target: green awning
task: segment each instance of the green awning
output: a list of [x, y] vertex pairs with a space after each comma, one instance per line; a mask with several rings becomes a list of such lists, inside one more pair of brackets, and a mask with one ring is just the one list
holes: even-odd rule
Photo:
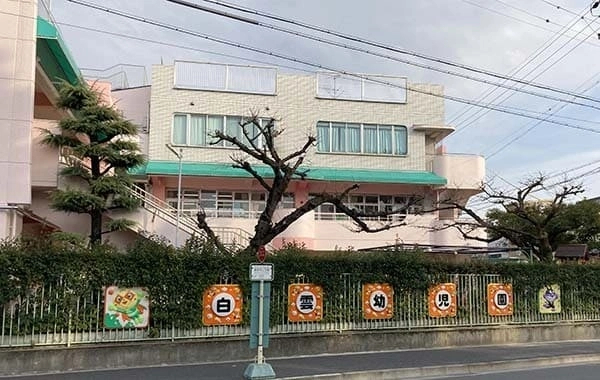
[[37, 56], [42, 67], [47, 76], [54, 84], [57, 89], [62, 79], [72, 84], [76, 84], [80, 79], [80, 72], [69, 52], [56, 27], [46, 20], [38, 16], [37, 21], [37, 37], [36, 42]]
[[[311, 167], [307, 175], [308, 180], [341, 182], [374, 183], [412, 184], [423, 185], [445, 185], [447, 180], [432, 172], [422, 171], [369, 170], [365, 169], [330, 168], [319, 168]], [[182, 162], [182, 176], [191, 176], [221, 177], [238, 178], [251, 178], [250, 174], [243, 169], [233, 168], [231, 164]], [[132, 175], [179, 175], [179, 163], [175, 161], [149, 161], [145, 167], [139, 167], [131, 172]], [[253, 167], [258, 173], [266, 178], [272, 178], [272, 171], [268, 166], [258, 166]]]

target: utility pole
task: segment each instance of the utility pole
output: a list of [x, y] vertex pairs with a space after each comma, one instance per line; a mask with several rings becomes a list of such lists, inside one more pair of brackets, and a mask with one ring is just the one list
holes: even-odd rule
[[179, 159], [178, 174], [177, 200], [176, 222], [175, 241], [175, 247], [179, 247], [179, 231], [181, 203], [181, 192], [182, 172], [182, 168], [183, 150], [184, 149], [180, 148], [178, 153], [170, 144], [165, 144], [168, 149]]

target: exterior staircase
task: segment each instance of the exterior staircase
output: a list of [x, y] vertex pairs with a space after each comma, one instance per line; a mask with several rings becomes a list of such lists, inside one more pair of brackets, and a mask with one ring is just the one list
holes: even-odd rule
[[[182, 245], [192, 236], [198, 236], [202, 237], [206, 234], [197, 227], [195, 218], [180, 212], [178, 218], [177, 213], [177, 209], [138, 186], [133, 185], [130, 189], [132, 195], [140, 200], [140, 207], [134, 211], [118, 211], [119, 217], [124, 217], [137, 222], [138, 233], [146, 235], [151, 235], [155, 234], [169, 239], [173, 244]], [[216, 227], [212, 226], [213, 230], [223, 244], [232, 248], [241, 248], [246, 247], [252, 237], [250, 233], [240, 228], [228, 227]]]
[[[146, 236], [157, 235], [167, 239], [176, 246], [182, 246], [190, 237], [195, 236], [201, 237], [205, 236], [205, 232], [198, 228], [194, 217], [185, 214], [180, 211], [178, 216], [177, 209], [137, 185], [133, 185], [129, 189], [130, 193], [140, 201], [140, 207], [133, 211], [121, 210], [115, 210], [108, 213], [108, 217], [126, 218], [137, 223], [134, 232]], [[235, 249], [243, 248], [247, 246], [253, 235], [240, 228], [211, 226], [215, 234], [225, 246]], [[75, 156], [70, 155], [66, 156], [61, 154], [59, 163], [63, 166], [76, 162], [89, 169], [89, 165]]]

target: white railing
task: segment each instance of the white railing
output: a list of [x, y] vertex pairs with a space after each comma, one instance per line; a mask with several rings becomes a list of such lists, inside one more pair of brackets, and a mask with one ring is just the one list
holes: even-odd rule
[[[575, 288], [563, 289], [561, 293], [562, 312], [553, 314], [540, 314], [538, 294], [524, 289], [514, 289], [514, 313], [510, 316], [490, 316], [487, 307], [487, 285], [491, 283], [512, 283], [511, 279], [493, 274], [464, 274], [446, 275], [443, 281], [454, 283], [457, 289], [457, 312], [455, 317], [441, 318], [431, 317], [428, 312], [427, 291], [408, 290], [393, 292], [393, 314], [390, 319], [368, 320], [363, 317], [362, 282], [357, 274], [344, 273], [331, 275], [344, 284], [324, 297], [323, 320], [319, 322], [289, 322], [288, 317], [288, 283], [272, 287], [270, 334], [303, 334], [325, 332], [390, 330], [433, 329], [437, 328], [452, 329], [469, 328], [474, 326], [491, 327], [503, 325], [531, 325], [600, 322], [600, 310], [583, 290]], [[151, 310], [161, 310], [145, 329], [109, 329], [104, 327], [104, 298], [102, 289], [95, 289], [73, 299], [66, 286], [62, 284], [35, 287], [26, 295], [0, 306], [0, 347], [62, 345], [143, 340], [206, 338], [214, 339], [249, 335], [248, 321], [236, 326], [203, 326], [200, 321], [201, 310], [191, 311], [198, 320], [193, 327], [185, 327], [178, 319], [187, 319], [175, 312], [164, 312], [174, 302], [167, 299], [151, 304]], [[244, 305], [250, 301], [250, 294], [244, 294]]]
[[[141, 201], [141, 207], [165, 221], [175, 226], [177, 225], [177, 209], [173, 207], [169, 204], [138, 186], [134, 186], [130, 189], [132, 195]], [[211, 227], [222, 243], [226, 245], [239, 247], [247, 245], [252, 237], [250, 233], [242, 229], [233, 227]], [[200, 230], [197, 226], [195, 217], [200, 210], [181, 210], [179, 217], [179, 228], [190, 235], [205, 236], [204, 231]]]
[[[173, 207], [169, 204], [138, 186], [129, 187], [130, 194], [140, 201], [140, 206], [148, 212], [173, 226], [179, 225], [180, 230], [186, 233], [190, 236], [205, 236], [205, 232], [198, 228], [195, 217], [199, 210], [195, 210], [193, 214], [182, 210], [177, 218], [177, 209]], [[211, 227], [213, 231], [224, 245], [234, 247], [246, 247], [252, 237], [250, 233], [240, 228], [232, 227]], [[76, 162], [89, 169], [89, 164], [75, 156], [71, 155], [67, 156], [60, 154], [59, 161], [61, 165], [71, 165], [72, 162]], [[138, 233], [142, 232], [146, 233], [149, 231], [137, 230]]]

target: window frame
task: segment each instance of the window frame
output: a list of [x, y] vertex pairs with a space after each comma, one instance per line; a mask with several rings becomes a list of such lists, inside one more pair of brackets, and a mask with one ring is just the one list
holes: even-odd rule
[[[325, 121], [319, 120], [316, 125], [317, 138], [316, 153], [325, 154], [343, 154], [366, 155], [389, 156], [396, 156], [400, 157], [408, 155], [408, 129], [405, 125], [395, 124], [387, 124], [365, 123], [345, 122]], [[360, 150], [356, 151], [352, 147], [349, 129], [356, 129], [357, 125], [359, 128]], [[387, 131], [387, 138], [391, 139], [391, 146], [386, 144], [389, 149], [383, 150], [384, 142], [381, 140]], [[320, 131], [326, 131], [326, 143], [322, 143], [321, 140], [324, 136], [320, 135]], [[376, 152], [369, 149], [369, 145], [378, 148]], [[376, 139], [374, 142], [366, 137], [371, 136]], [[402, 141], [398, 141], [398, 136], [403, 136]], [[343, 136], [339, 135], [343, 130]], [[367, 131], [373, 131], [368, 134]], [[336, 139], [341, 141], [335, 142]]]
[[[237, 149], [237, 147], [227, 141], [222, 141], [217, 144], [210, 144], [214, 139], [208, 134], [211, 130], [209, 121], [213, 118], [221, 118], [220, 130], [226, 133], [231, 126], [228, 123], [228, 119], [234, 118], [239, 119], [238, 125], [249, 119], [242, 116], [232, 115], [219, 115], [199, 113], [174, 112], [173, 114], [170, 135], [170, 141], [173, 146], [181, 146], [193, 148], [214, 148]], [[192, 117], [204, 117], [203, 140], [204, 144], [191, 144], [192, 128]], [[185, 129], [184, 142], [175, 142], [176, 117], [185, 116]], [[264, 145], [264, 139], [262, 135], [254, 142], [257, 148], [262, 149]], [[249, 141], [241, 131], [235, 137], [241, 138], [243, 142], [249, 145]], [[259, 118], [259, 123], [262, 128], [269, 122], [270, 118]], [[259, 129], [252, 124], [249, 132], [253, 133]]]

